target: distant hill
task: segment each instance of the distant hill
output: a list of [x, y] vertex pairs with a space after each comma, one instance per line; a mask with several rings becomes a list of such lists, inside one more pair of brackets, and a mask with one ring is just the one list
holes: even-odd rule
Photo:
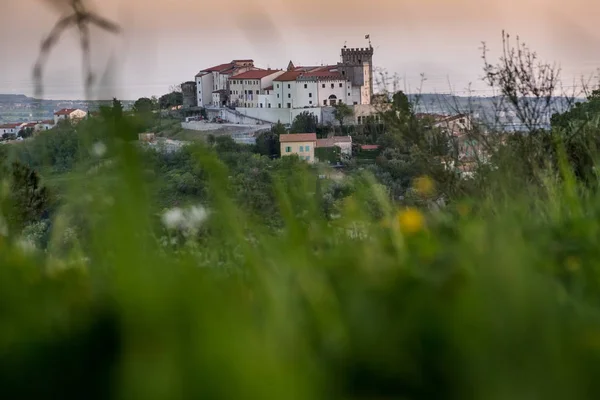
[[[24, 122], [47, 119], [52, 119], [55, 111], [64, 108], [78, 108], [88, 111], [97, 111], [101, 105], [111, 105], [112, 100], [94, 101], [70, 100], [38, 100], [22, 94], [0, 94], [0, 124], [14, 122]], [[125, 109], [130, 109], [133, 105], [134, 101], [121, 100]]]

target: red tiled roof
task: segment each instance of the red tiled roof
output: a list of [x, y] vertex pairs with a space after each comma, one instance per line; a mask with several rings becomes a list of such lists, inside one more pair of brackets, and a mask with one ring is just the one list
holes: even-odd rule
[[224, 63], [226, 64], [221, 64], [216, 66], [205, 69], [199, 72], [221, 72], [225, 71], [234, 67], [234, 64], [232, 63]]
[[325, 80], [329, 79], [342, 80], [346, 79], [339, 73], [334, 71], [322, 70], [317, 71], [307, 72], [301, 75], [301, 79], [308, 79]]
[[306, 142], [311, 141], [316, 142], [317, 140], [316, 133], [299, 133], [295, 134], [284, 134], [280, 135], [280, 143], [299, 142]]
[[361, 149], [364, 150], [375, 150], [379, 149], [379, 145], [361, 145]]
[[73, 112], [77, 110], [78, 109], [62, 109], [58, 111], [53, 114], [58, 116], [61, 115], [69, 115]]
[[232, 76], [228, 79], [261, 79], [270, 75], [271, 75], [281, 71], [279, 70], [264, 70], [261, 69], [257, 70], [252, 70], [235, 75]]
[[18, 127], [21, 126], [21, 123], [12, 123], [8, 124], [0, 125], [0, 128], [3, 129], [13, 129]]
[[26, 128], [30, 127], [34, 127], [39, 123], [37, 122], [29, 122], [31, 123], [27, 123], [22, 127]]
[[254, 62], [254, 60], [252, 59], [237, 59], [235, 60], [231, 61], [233, 62]]
[[316, 147], [318, 148], [323, 147], [323, 148], [332, 147], [336, 145], [338, 143], [352, 143], [352, 138], [349, 136], [334, 136], [334, 137], [323, 139], [317, 139], [317, 143]]
[[295, 71], [289, 71], [284, 73], [278, 77], [273, 80], [275, 81], [279, 81], [283, 82], [288, 81], [295, 81], [302, 73], [303, 72]]
[[271, 85], [264, 89], [265, 90], [270, 90], [268, 91], [273, 90], [273, 85]]

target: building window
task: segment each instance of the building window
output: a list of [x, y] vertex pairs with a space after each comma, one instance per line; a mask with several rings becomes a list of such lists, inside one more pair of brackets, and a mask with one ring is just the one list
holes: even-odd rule
[[304, 84], [304, 88], [306, 89], [307, 88], [307, 84]]
[[310, 146], [305, 146], [305, 152], [310, 152]]
[[277, 95], [277, 98], [281, 97], [280, 96], [279, 92]]
[[310, 161], [310, 156], [306, 156], [306, 161]]
[[271, 103], [268, 103], [268, 108], [271, 108]]
[[326, 106], [327, 104], [327, 100], [323, 100], [323, 105]]
[[302, 146], [299, 147], [299, 152], [304, 152], [304, 147]]
[[348, 96], [351, 96], [351, 93], [348, 93]]
[[276, 87], [279, 88], [279, 84], [278, 83]]
[[340, 88], [343, 87], [343, 83], [339, 83], [339, 86]]
[[322, 84], [322, 88], [325, 88], [325, 84]]
[[331, 89], [334, 89], [335, 86], [332, 82], [331, 87]]
[[314, 103], [311, 101], [309, 101], [309, 104], [312, 105]]
[[312, 93], [309, 93], [309, 98], [312, 98]]
[[354, 105], [358, 105], [358, 102], [354, 101], [353, 103]]
[[288, 94], [288, 98], [291, 98], [291, 94], [289, 92]]
[[289, 146], [285, 148], [286, 153], [290, 153], [291, 151], [291, 146], [290, 148]]
[[258, 95], [259, 94], [259, 90], [256, 90], [256, 94]]
[[291, 103], [287, 103], [287, 108], [291, 108]]
[[278, 108], [281, 108], [281, 103], [278, 103]]
[[291, 84], [288, 84], [288, 89], [292, 88], [291, 87]]
[[260, 103], [260, 108], [263, 108], [263, 103]]

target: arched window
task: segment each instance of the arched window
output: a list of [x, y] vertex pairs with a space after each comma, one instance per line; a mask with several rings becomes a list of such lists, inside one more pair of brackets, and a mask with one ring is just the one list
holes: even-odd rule
[[331, 106], [332, 106], [336, 105], [337, 99], [336, 95], [330, 95], [328, 99], [329, 99], [329, 102]]

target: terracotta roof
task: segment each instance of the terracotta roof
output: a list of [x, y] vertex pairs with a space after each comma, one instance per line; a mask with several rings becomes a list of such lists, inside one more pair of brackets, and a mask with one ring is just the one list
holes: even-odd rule
[[311, 141], [316, 142], [317, 140], [316, 133], [299, 133], [295, 134], [284, 134], [280, 135], [280, 143], [299, 142], [306, 142]]
[[361, 149], [364, 150], [375, 150], [379, 149], [379, 145], [361, 145]]
[[66, 109], [62, 109], [54, 113], [54, 115], [69, 115], [73, 112], [77, 110], [78, 109], [70, 109], [64, 108]]
[[317, 139], [317, 143], [316, 147], [320, 148], [322, 147], [324, 148], [333, 147], [338, 143], [352, 143], [352, 138], [349, 136], [335, 136], [330, 138], [322, 139]]
[[28, 123], [27, 123], [22, 127], [26, 128], [30, 127], [34, 127], [39, 124], [37, 123], [39, 122], [30, 122]]
[[278, 77], [273, 80], [275, 81], [279, 81], [283, 82], [288, 81], [295, 81], [302, 73], [303, 72], [293, 71], [289, 71], [284, 73]]
[[271, 85], [266, 88], [263, 90], [273, 90], [273, 85]]
[[221, 64], [216, 66], [205, 69], [199, 72], [222, 72], [233, 68], [235, 64], [231, 63], [224, 63], [226, 64]]
[[0, 128], [3, 129], [13, 129], [18, 127], [21, 126], [21, 123], [12, 123], [8, 124], [0, 125]]
[[323, 70], [314, 71], [303, 73], [299, 80], [347, 80], [339, 72], [333, 71]]
[[236, 62], [254, 62], [254, 60], [252, 59], [234, 59], [236, 60], [231, 61], [235, 63]]
[[241, 73], [241, 74], [231, 76], [229, 79], [261, 79], [270, 75], [271, 75], [281, 71], [279, 70], [262, 70], [258, 69], [260, 70], [253, 70]]

